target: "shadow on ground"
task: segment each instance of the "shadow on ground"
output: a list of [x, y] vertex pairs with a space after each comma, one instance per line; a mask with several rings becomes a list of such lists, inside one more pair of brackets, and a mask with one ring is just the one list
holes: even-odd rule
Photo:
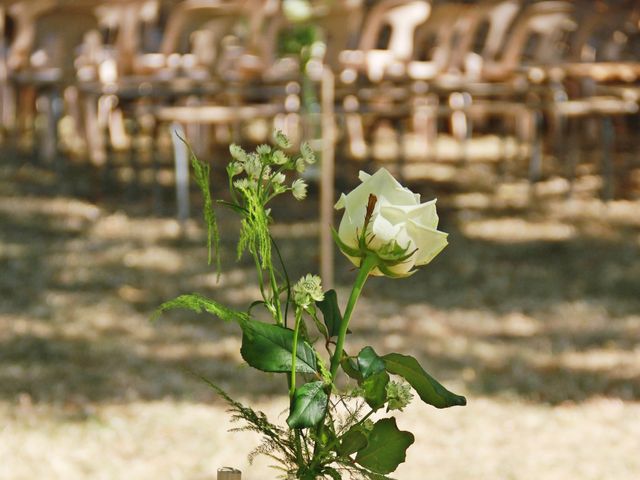
[[[126, 402], [135, 399], [170, 398], [212, 401], [212, 393], [196, 375], [207, 376], [235, 395], [261, 396], [283, 393], [283, 379], [256, 374], [240, 364], [238, 328], [220, 321], [184, 312], [170, 312], [155, 325], [148, 321], [155, 306], [184, 292], [200, 292], [242, 309], [260, 294], [247, 259], [235, 263], [233, 236], [238, 221], [221, 212], [223, 274], [219, 280], [206, 262], [202, 231], [194, 220], [183, 229], [171, 218], [150, 216], [139, 203], [123, 203], [107, 196], [104, 205], [58, 195], [55, 183], [29, 182], [39, 169], [7, 163], [0, 172], [0, 397], [11, 401], [25, 395], [39, 403]], [[640, 369], [638, 359], [640, 340], [640, 225], [636, 217], [640, 202], [605, 207], [589, 198], [581, 203], [551, 197], [534, 208], [501, 204], [499, 199], [481, 207], [456, 208], [453, 202], [444, 202], [441, 212], [442, 229], [450, 232], [451, 246], [427, 268], [407, 280], [372, 279], [353, 322], [352, 350], [371, 342], [378, 351], [406, 351], [418, 356], [435, 376], [461, 390], [479, 395], [520, 397], [526, 401], [556, 403], [585, 400], [595, 396], [640, 400]], [[277, 203], [273, 215], [285, 221], [274, 231], [293, 278], [316, 269], [317, 251], [316, 195], [304, 204]], [[348, 285], [354, 273], [343, 258], [337, 258], [337, 285]], [[89, 179], [76, 172], [75, 177], [57, 181], [86, 183]], [[346, 288], [337, 288], [343, 301], [347, 295]]]

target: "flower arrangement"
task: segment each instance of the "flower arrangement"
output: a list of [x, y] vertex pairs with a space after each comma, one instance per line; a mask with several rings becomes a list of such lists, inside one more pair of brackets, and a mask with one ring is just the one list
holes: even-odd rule
[[[398, 278], [410, 276], [420, 266], [428, 264], [447, 244], [447, 234], [439, 231], [435, 202], [420, 203], [420, 197], [401, 185], [384, 168], [371, 175], [360, 173], [361, 184], [337, 202], [336, 208], [345, 210], [338, 231], [332, 230], [335, 241], [343, 253], [358, 269], [344, 312], [340, 308], [335, 290], [324, 291], [320, 277], [309, 273], [292, 284], [269, 228], [273, 221], [268, 204], [274, 197], [290, 192], [297, 201], [305, 199], [307, 186], [303, 179], [287, 180], [315, 162], [314, 152], [304, 143], [298, 156], [287, 156], [291, 144], [284, 134], [275, 132], [275, 148], [264, 144], [249, 154], [237, 145], [230, 146], [231, 160], [226, 168], [231, 200], [216, 202], [233, 210], [242, 218], [237, 252], [239, 258], [246, 253], [254, 260], [261, 296], [244, 311], [235, 310], [197, 294], [183, 295], [160, 306], [157, 313], [174, 308], [186, 308], [200, 312], [207, 312], [224, 321], [237, 323], [242, 333], [241, 355], [248, 365], [261, 371], [282, 374], [286, 379], [290, 404], [286, 427], [271, 422], [265, 414], [240, 404], [212, 382], [207, 381], [229, 404], [233, 419], [243, 422], [243, 428], [262, 434], [262, 443], [249, 457], [264, 454], [274, 458], [284, 477], [305, 480], [355, 478], [383, 480], [405, 460], [406, 449], [415, 441], [412, 433], [400, 430], [390, 412], [403, 410], [413, 398], [414, 391], [424, 403], [440, 408], [466, 404], [465, 398], [449, 391], [425, 371], [415, 358], [398, 353], [380, 355], [369, 345], [353, 356], [346, 352], [345, 343], [357, 301], [369, 276], [376, 275]], [[205, 195], [204, 215], [208, 228], [209, 262], [219, 262], [217, 245], [219, 236], [209, 185], [209, 169], [192, 154], [191, 159], [197, 183]], [[272, 321], [268, 323], [255, 319], [254, 308], [264, 307]], [[348, 382], [338, 381], [342, 375]]]

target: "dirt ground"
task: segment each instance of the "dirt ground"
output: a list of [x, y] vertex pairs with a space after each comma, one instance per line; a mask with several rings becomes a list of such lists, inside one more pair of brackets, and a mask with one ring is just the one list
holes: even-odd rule
[[[238, 329], [209, 317], [174, 311], [153, 325], [148, 318], [156, 305], [181, 293], [198, 292], [237, 306], [245, 306], [259, 294], [251, 266], [245, 259], [234, 263], [234, 241], [238, 222], [222, 211], [223, 273], [219, 280], [206, 262], [203, 231], [196, 216], [183, 228], [170, 217], [170, 191], [165, 191], [164, 215], [154, 216], [151, 191], [95, 187], [100, 180], [84, 168], [67, 172], [63, 178], [30, 163], [3, 158], [0, 162], [0, 479], [41, 479], [215, 479], [218, 467], [229, 465], [242, 469], [246, 480], [265, 480], [276, 477], [263, 458], [250, 467], [245, 456], [257, 441], [253, 435], [230, 433], [225, 407], [193, 373], [207, 376], [235, 395], [284, 422], [287, 403], [281, 378], [266, 378], [241, 365]], [[379, 352], [399, 351], [416, 355], [431, 373], [456, 392], [468, 395], [468, 406], [441, 411], [416, 403], [399, 416], [399, 427], [413, 431], [417, 439], [395, 476], [401, 480], [505, 479], [524, 480], [636, 480], [640, 476], [640, 201], [599, 202], [590, 194], [588, 177], [572, 199], [565, 199], [566, 184], [557, 178], [540, 185], [537, 199], [530, 201], [526, 184], [516, 182], [488, 190], [435, 188], [440, 197], [441, 229], [450, 232], [450, 245], [432, 264], [408, 280], [373, 279], [368, 284], [352, 324], [351, 352], [371, 343]], [[317, 270], [317, 198], [314, 191], [305, 205], [275, 204], [274, 215], [280, 222], [274, 231], [294, 277]], [[343, 304], [353, 272], [341, 256], [336, 263], [338, 294]], [[416, 185], [427, 196], [434, 195], [433, 182]]]

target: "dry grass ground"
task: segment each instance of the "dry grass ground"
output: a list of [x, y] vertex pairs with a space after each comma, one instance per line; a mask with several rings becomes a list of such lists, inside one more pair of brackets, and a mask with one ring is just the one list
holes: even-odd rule
[[[175, 312], [151, 325], [149, 315], [160, 302], [193, 290], [241, 307], [258, 295], [249, 262], [233, 262], [235, 219], [222, 215], [224, 272], [219, 282], [206, 263], [203, 234], [195, 220], [183, 232], [172, 218], [152, 217], [146, 190], [134, 201], [122, 199], [115, 191], [95, 202], [59, 192], [92, 192], [85, 172], [71, 172], [62, 183], [45, 170], [4, 160], [0, 167], [0, 479], [214, 479], [217, 467], [230, 464], [243, 469], [246, 480], [267, 480], [274, 477], [264, 459], [249, 468], [245, 455], [257, 441], [252, 435], [230, 433], [224, 406], [191, 371], [214, 379], [223, 387], [281, 420], [287, 404], [281, 379], [261, 376], [240, 365], [238, 329], [207, 317]], [[369, 283], [352, 325], [351, 351], [371, 342], [379, 352], [400, 351], [415, 354], [445, 385], [468, 396], [469, 406], [442, 411], [415, 404], [400, 416], [399, 426], [412, 430], [418, 439], [396, 477], [402, 480], [501, 479], [534, 480], [636, 480], [640, 472], [640, 202], [620, 201], [605, 205], [585, 194], [566, 201], [554, 181], [541, 186], [541, 199], [531, 208], [522, 184], [505, 185], [490, 192], [451, 191], [441, 196], [442, 229], [451, 232], [451, 246], [430, 266], [407, 281], [374, 279]], [[274, 230], [294, 276], [315, 270], [316, 225], [314, 195], [304, 206], [292, 211], [289, 204], [275, 205], [273, 214], [283, 222]], [[339, 297], [344, 300], [353, 273], [341, 257], [337, 264]]]

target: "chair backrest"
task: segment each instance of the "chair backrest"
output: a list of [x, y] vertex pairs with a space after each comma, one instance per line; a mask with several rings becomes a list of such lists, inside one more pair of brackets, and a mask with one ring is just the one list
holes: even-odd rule
[[[161, 53], [166, 56], [176, 53], [181, 54], [193, 52], [194, 46], [201, 49], [197, 54], [202, 62], [210, 68], [214, 68], [216, 62], [219, 58], [219, 52], [223, 38], [230, 34], [242, 19], [245, 12], [242, 1], [236, 2], [224, 2], [213, 0], [186, 0], [175, 7], [169, 16], [161, 47]], [[197, 31], [205, 32], [208, 45], [201, 43], [195, 45], [191, 42], [198, 41], [193, 35]]]
[[511, 26], [522, 8], [522, 0], [499, 0], [487, 5], [482, 14], [479, 29], [482, 27], [482, 23], [486, 23], [487, 28], [485, 40], [481, 41], [482, 45], [481, 55], [484, 60], [494, 60], [498, 55], [505, 44], [507, 35]]
[[414, 53], [415, 30], [430, 17], [431, 9], [431, 4], [423, 0], [386, 0], [377, 4], [366, 17], [358, 49], [364, 52], [376, 49], [388, 50], [397, 61], [409, 61]]
[[82, 44], [84, 37], [87, 32], [98, 28], [98, 19], [95, 13], [95, 6], [66, 4], [62, 5], [57, 5], [52, 1], [43, 0], [38, 2], [25, 2], [14, 5], [13, 12], [16, 16], [18, 26], [15, 40], [10, 53], [10, 62], [15, 69], [21, 69], [30, 68], [34, 69], [51, 68], [60, 69], [60, 80], [72, 80], [75, 76], [75, 67], [74, 63], [78, 47]]
[[363, 4], [362, 0], [342, 0], [344, 1], [322, 5], [314, 10], [311, 21], [318, 27], [325, 43], [326, 47], [326, 51], [324, 55], [324, 62], [328, 65], [335, 71], [339, 68], [339, 58], [340, 52], [346, 49], [354, 47], [360, 30], [364, 13]]
[[437, 71], [445, 70], [451, 64], [454, 53], [459, 51], [458, 45], [469, 32], [473, 30], [474, 18], [470, 13], [475, 10], [472, 5], [460, 3], [445, 3], [434, 6], [427, 20], [418, 26], [414, 36], [415, 48], [412, 56], [415, 61], [428, 62], [434, 65]]
[[634, 9], [626, 6], [601, 2], [594, 2], [589, 6], [583, 1], [577, 11], [577, 19], [578, 28], [573, 36], [570, 47], [572, 60], [577, 61], [622, 61], [626, 60], [637, 61], [639, 52], [633, 52], [633, 47], [629, 48], [632, 44], [633, 37], [637, 37], [639, 28], [638, 19], [633, 17]]
[[[504, 47], [509, 30], [522, 7], [520, 0], [494, 0], [471, 5], [460, 6], [456, 9], [450, 4], [448, 14], [450, 18], [436, 19], [440, 24], [441, 37], [437, 56], [441, 56], [440, 62], [447, 62], [444, 69], [449, 72], [462, 73], [471, 78], [480, 76], [482, 65], [486, 62], [494, 61]], [[433, 18], [438, 18], [438, 12], [434, 11]]]
[[[313, 26], [325, 45], [326, 49], [323, 56], [323, 62], [335, 70], [339, 69], [339, 55], [343, 50], [355, 47], [362, 22], [363, 10], [363, 0], [343, 0], [312, 6], [306, 18], [293, 20], [288, 18], [282, 7], [281, 2], [266, 15], [261, 18], [262, 24], [254, 30], [254, 49], [265, 66], [273, 65], [277, 60], [278, 54], [278, 44], [283, 34], [289, 30], [299, 27]], [[271, 3], [267, 0], [267, 4]]]
[[126, 75], [133, 71], [136, 56], [140, 54], [144, 40], [145, 26], [154, 24], [158, 19], [160, 7], [160, 0], [103, 0], [99, 2], [88, 0], [80, 0], [94, 5], [96, 14], [99, 20], [99, 25], [101, 40], [110, 50], [117, 63], [117, 70], [119, 75]]
[[537, 63], [546, 64], [557, 63], [566, 55], [567, 37], [578, 27], [573, 17], [575, 9], [575, 4], [568, 1], [544, 1], [528, 5], [516, 21], [506, 43], [506, 47], [502, 56], [498, 59], [505, 71], [514, 71], [518, 66]]

